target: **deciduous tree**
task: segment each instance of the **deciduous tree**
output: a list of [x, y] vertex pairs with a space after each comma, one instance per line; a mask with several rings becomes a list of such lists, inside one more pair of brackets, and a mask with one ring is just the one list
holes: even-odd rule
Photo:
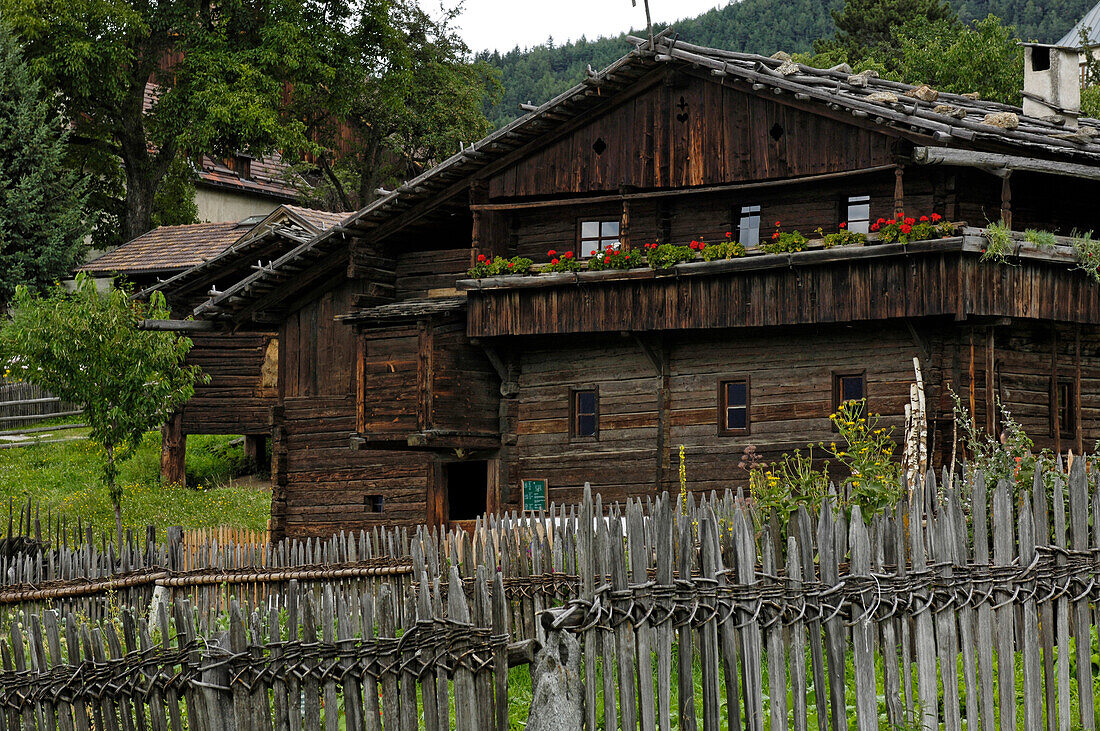
[[41, 386], [62, 399], [83, 405], [83, 418], [90, 428], [90, 439], [101, 448], [103, 456], [103, 478], [114, 508], [119, 541], [122, 535], [122, 488], [117, 482], [119, 463], [131, 457], [146, 432], [156, 427], [192, 396], [195, 383], [205, 378], [197, 367], [183, 364], [192, 343], [188, 338], [169, 333], [143, 330], [138, 327], [143, 319], [167, 319], [170, 315], [162, 294], [156, 292], [148, 302], [131, 299], [125, 291], [114, 288], [104, 294], [98, 291], [93, 280], [83, 275], [77, 277], [75, 292], [58, 287], [41, 296], [24, 286], [17, 289], [9, 316], [0, 327], [0, 359], [7, 375]]

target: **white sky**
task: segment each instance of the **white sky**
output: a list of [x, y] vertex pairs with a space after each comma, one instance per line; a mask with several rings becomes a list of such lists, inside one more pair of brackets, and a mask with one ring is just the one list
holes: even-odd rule
[[[458, 24], [465, 39], [472, 51], [495, 49], [505, 52], [517, 46], [528, 47], [545, 42], [550, 35], [557, 44], [585, 35], [588, 39], [617, 34], [632, 28], [645, 28], [645, 13], [643, 0], [638, 0], [638, 7], [632, 7], [631, 0], [465, 0]], [[671, 22], [681, 18], [694, 16], [717, 6], [726, 4], [729, 0], [649, 0], [654, 22]], [[430, 12], [439, 8], [439, 0], [419, 0]], [[454, 6], [457, 0], [446, 0], [447, 6]]]

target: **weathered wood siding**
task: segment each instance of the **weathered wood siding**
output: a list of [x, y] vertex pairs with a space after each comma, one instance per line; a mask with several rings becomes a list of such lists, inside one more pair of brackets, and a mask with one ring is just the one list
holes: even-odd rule
[[183, 407], [182, 432], [193, 434], [243, 434], [260, 435], [270, 432], [270, 408], [277, 403], [277, 385], [279, 342], [273, 333], [220, 333], [216, 334], [194, 333], [189, 336], [195, 344], [187, 357], [187, 364], [198, 365], [211, 379], [209, 383], [196, 385], [194, 396]]
[[430, 296], [441, 291], [452, 291], [456, 280], [462, 277], [470, 266], [470, 249], [468, 245], [462, 248], [403, 252], [396, 257], [396, 298], [400, 300], [420, 298]]
[[790, 106], [781, 100], [766, 99], [725, 86], [712, 79], [676, 74], [616, 103], [612, 109], [490, 179], [490, 196], [496, 198], [616, 190], [623, 185], [647, 188], [691, 186], [719, 182], [772, 179], [870, 167], [893, 162], [892, 137]]

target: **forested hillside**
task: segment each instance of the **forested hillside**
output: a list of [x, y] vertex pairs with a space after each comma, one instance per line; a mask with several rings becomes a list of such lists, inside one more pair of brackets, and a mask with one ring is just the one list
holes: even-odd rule
[[[768, 55], [780, 50], [792, 53], [809, 51], [814, 41], [833, 36], [834, 28], [831, 12], [843, 6], [843, 0], [741, 0], [674, 24], [681, 38], [698, 44]], [[592, 41], [584, 39], [560, 45], [551, 42], [528, 49], [516, 48], [504, 54], [484, 52], [478, 56], [502, 71], [503, 94], [499, 102], [485, 110], [489, 119], [498, 127], [519, 115], [519, 103], [542, 103], [581, 80], [588, 65], [600, 70], [630, 49], [624, 35]], [[1015, 26], [1019, 37], [1046, 42], [1056, 41], [1094, 4], [1095, 0], [953, 0], [962, 19], [967, 21], [992, 14]]]

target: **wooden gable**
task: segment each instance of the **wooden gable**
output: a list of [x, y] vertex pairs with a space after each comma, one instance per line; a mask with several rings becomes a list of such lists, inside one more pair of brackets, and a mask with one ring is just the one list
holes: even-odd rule
[[860, 169], [893, 163], [896, 158], [891, 146], [895, 139], [885, 134], [732, 87], [709, 78], [674, 73], [630, 95], [598, 117], [544, 147], [490, 179], [489, 194], [492, 199], [619, 190], [622, 185], [648, 189], [774, 179]]

